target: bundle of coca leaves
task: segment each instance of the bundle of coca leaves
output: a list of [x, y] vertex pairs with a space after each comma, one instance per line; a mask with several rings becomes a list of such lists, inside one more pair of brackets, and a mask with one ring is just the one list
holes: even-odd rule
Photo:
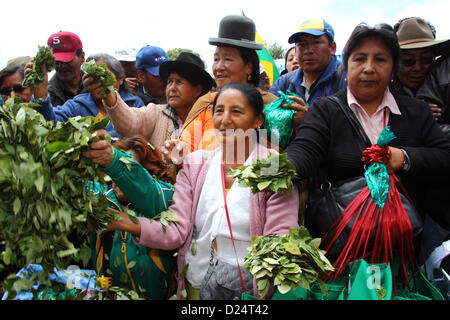
[[22, 85], [25, 87], [34, 87], [40, 83], [44, 80], [46, 74], [42, 70], [42, 66], [45, 65], [48, 73], [56, 68], [56, 61], [53, 55], [52, 48], [47, 46], [38, 46], [38, 51], [33, 61], [32, 71], [24, 78]]
[[[65, 122], [59, 122], [55, 128], [32, 108], [38, 105], [30, 103], [22, 103], [20, 99], [9, 98], [0, 110], [0, 243], [1, 253], [0, 260], [5, 268], [17, 270], [30, 264], [41, 264], [44, 270], [38, 277], [44, 283], [48, 283], [48, 274], [55, 268], [62, 269], [75, 262], [85, 265], [91, 257], [86, 236], [88, 221], [96, 232], [101, 232], [117, 215], [107, 210], [107, 199], [102, 195], [96, 195], [86, 187], [89, 181], [102, 181], [103, 175], [98, 166], [89, 159], [82, 156], [82, 152], [88, 150], [88, 143], [99, 138], [93, 130], [104, 128], [109, 122], [108, 118], [97, 122], [96, 117], [72, 118]], [[10, 280], [4, 282], [3, 289], [20, 288], [27, 288], [38, 279], [16, 279], [14, 273]]]
[[286, 154], [270, 153], [268, 157], [263, 159], [258, 158], [252, 165], [238, 167], [237, 169], [231, 170], [230, 174], [239, 180], [239, 186], [244, 187], [250, 187], [253, 193], [257, 193], [262, 191], [269, 190], [274, 192], [281, 191], [289, 194], [293, 187], [293, 180], [296, 176], [296, 170], [294, 165], [288, 160]]
[[102, 88], [101, 93], [103, 97], [106, 97], [109, 93], [114, 91], [115, 89], [113, 85], [116, 81], [114, 74], [108, 70], [106, 63], [104, 63], [101, 65], [97, 65], [95, 60], [91, 60], [82, 64], [82, 68], [86, 73], [86, 74], [94, 79], [94, 82], [99, 82], [102, 84]]
[[324, 293], [327, 293], [327, 286], [319, 277], [325, 275], [334, 269], [331, 264], [325, 256], [325, 251], [319, 248], [321, 240], [320, 238], [313, 239], [305, 227], [301, 226], [299, 229], [291, 228], [288, 235], [279, 236], [275, 235], [254, 236], [251, 241], [251, 246], [248, 250], [244, 265], [251, 274], [255, 276], [260, 299], [264, 299], [270, 287], [275, 286], [283, 295], [292, 289], [293, 290], [299, 286], [308, 290], [311, 284], [317, 282]]

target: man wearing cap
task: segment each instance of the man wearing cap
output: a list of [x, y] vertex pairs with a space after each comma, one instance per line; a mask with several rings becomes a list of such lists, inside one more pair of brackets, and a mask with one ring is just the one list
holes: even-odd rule
[[53, 54], [57, 63], [55, 75], [49, 81], [48, 89], [52, 105], [55, 106], [63, 105], [65, 101], [73, 98], [82, 92], [84, 87], [83, 87], [81, 66], [85, 60], [85, 55], [82, 43], [79, 37], [74, 33], [66, 31], [61, 31], [51, 35], [48, 39], [48, 44], [53, 50]]
[[169, 60], [166, 52], [161, 47], [147, 45], [139, 50], [136, 56], [136, 61], [137, 79], [139, 84], [136, 93], [144, 102], [147, 106], [149, 103], [162, 104], [166, 103], [165, 90], [166, 85], [162, 80], [159, 74], [159, 66], [164, 62]]
[[338, 72], [339, 63], [335, 55], [336, 49], [336, 44], [334, 41], [334, 30], [324, 19], [308, 19], [301, 24], [297, 31], [289, 37], [288, 42], [295, 43], [297, 60], [301, 68], [295, 70], [280, 77], [269, 91], [278, 96], [278, 91], [286, 92], [288, 90], [299, 95], [303, 100], [293, 97], [297, 103], [305, 105], [304, 101], [310, 105], [317, 97], [332, 95], [346, 86], [345, 76], [342, 72]]

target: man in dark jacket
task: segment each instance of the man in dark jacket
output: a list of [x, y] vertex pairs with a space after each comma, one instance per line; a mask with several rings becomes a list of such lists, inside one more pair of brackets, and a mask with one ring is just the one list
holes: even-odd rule
[[443, 56], [436, 61], [430, 69], [428, 74], [422, 86], [417, 93], [417, 98], [427, 101], [430, 105], [435, 104], [438, 108], [437, 112], [434, 112], [435, 117], [447, 138], [450, 139], [450, 54], [446, 56]]
[[305, 103], [310, 104], [318, 97], [332, 95], [346, 86], [345, 73], [338, 71], [339, 63], [335, 55], [336, 49], [336, 44], [334, 41], [334, 30], [324, 19], [309, 19], [302, 23], [296, 33], [292, 34], [287, 41], [290, 43], [295, 43], [297, 60], [299, 61], [300, 68], [280, 77], [269, 91], [279, 97], [278, 91], [286, 92], [288, 90], [299, 95], [304, 100], [298, 99], [293, 99], [300, 105], [296, 113], [307, 111]]
[[53, 54], [57, 63], [55, 75], [51, 78], [48, 85], [48, 89], [52, 105], [55, 106], [63, 105], [65, 101], [73, 98], [82, 92], [84, 88], [82, 80], [83, 73], [81, 70], [81, 66], [85, 60], [85, 55], [82, 43], [79, 37], [74, 33], [65, 31], [61, 31], [52, 35], [48, 39], [48, 44], [53, 50]]

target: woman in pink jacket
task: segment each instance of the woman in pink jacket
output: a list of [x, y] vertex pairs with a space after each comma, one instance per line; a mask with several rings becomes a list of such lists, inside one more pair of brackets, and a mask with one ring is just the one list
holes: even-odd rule
[[[167, 250], [179, 248], [177, 259], [178, 269], [177, 276], [178, 282], [177, 299], [232, 299], [240, 296], [243, 290], [251, 294], [257, 293], [252, 276], [239, 266], [243, 265], [252, 236], [272, 234], [282, 235], [288, 233], [290, 227], [298, 228], [298, 191], [293, 189], [289, 194], [269, 191], [253, 194], [249, 188], [242, 188], [234, 178], [228, 174], [231, 170], [243, 165], [249, 165], [258, 157], [263, 158], [276, 151], [267, 148], [258, 142], [258, 128], [264, 123], [263, 102], [261, 96], [254, 86], [242, 83], [233, 83], [224, 87], [218, 94], [213, 105], [213, 121], [220, 147], [212, 151], [200, 150], [188, 155], [184, 160], [183, 165], [177, 176], [171, 209], [179, 221], [170, 223], [165, 227], [159, 222], [140, 217], [135, 224], [125, 214], [122, 220], [112, 223], [109, 228], [122, 230], [132, 233], [137, 244]], [[234, 243], [230, 234], [231, 227]]]

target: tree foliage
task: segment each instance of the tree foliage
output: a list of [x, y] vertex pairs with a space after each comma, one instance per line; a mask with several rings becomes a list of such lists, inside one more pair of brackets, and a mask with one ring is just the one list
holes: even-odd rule
[[[190, 49], [182, 48], [176, 48], [174, 49], [169, 49], [167, 52], [167, 54], [169, 58], [170, 61], [176, 60], [180, 53], [183, 52], [188, 52], [193, 54], [197, 56], [201, 59], [201, 55], [196, 52]], [[203, 59], [202, 60], [203, 62]]]
[[276, 42], [267, 46], [269, 52], [274, 60], [279, 59], [284, 59], [285, 54], [286, 50], [279, 44]]

